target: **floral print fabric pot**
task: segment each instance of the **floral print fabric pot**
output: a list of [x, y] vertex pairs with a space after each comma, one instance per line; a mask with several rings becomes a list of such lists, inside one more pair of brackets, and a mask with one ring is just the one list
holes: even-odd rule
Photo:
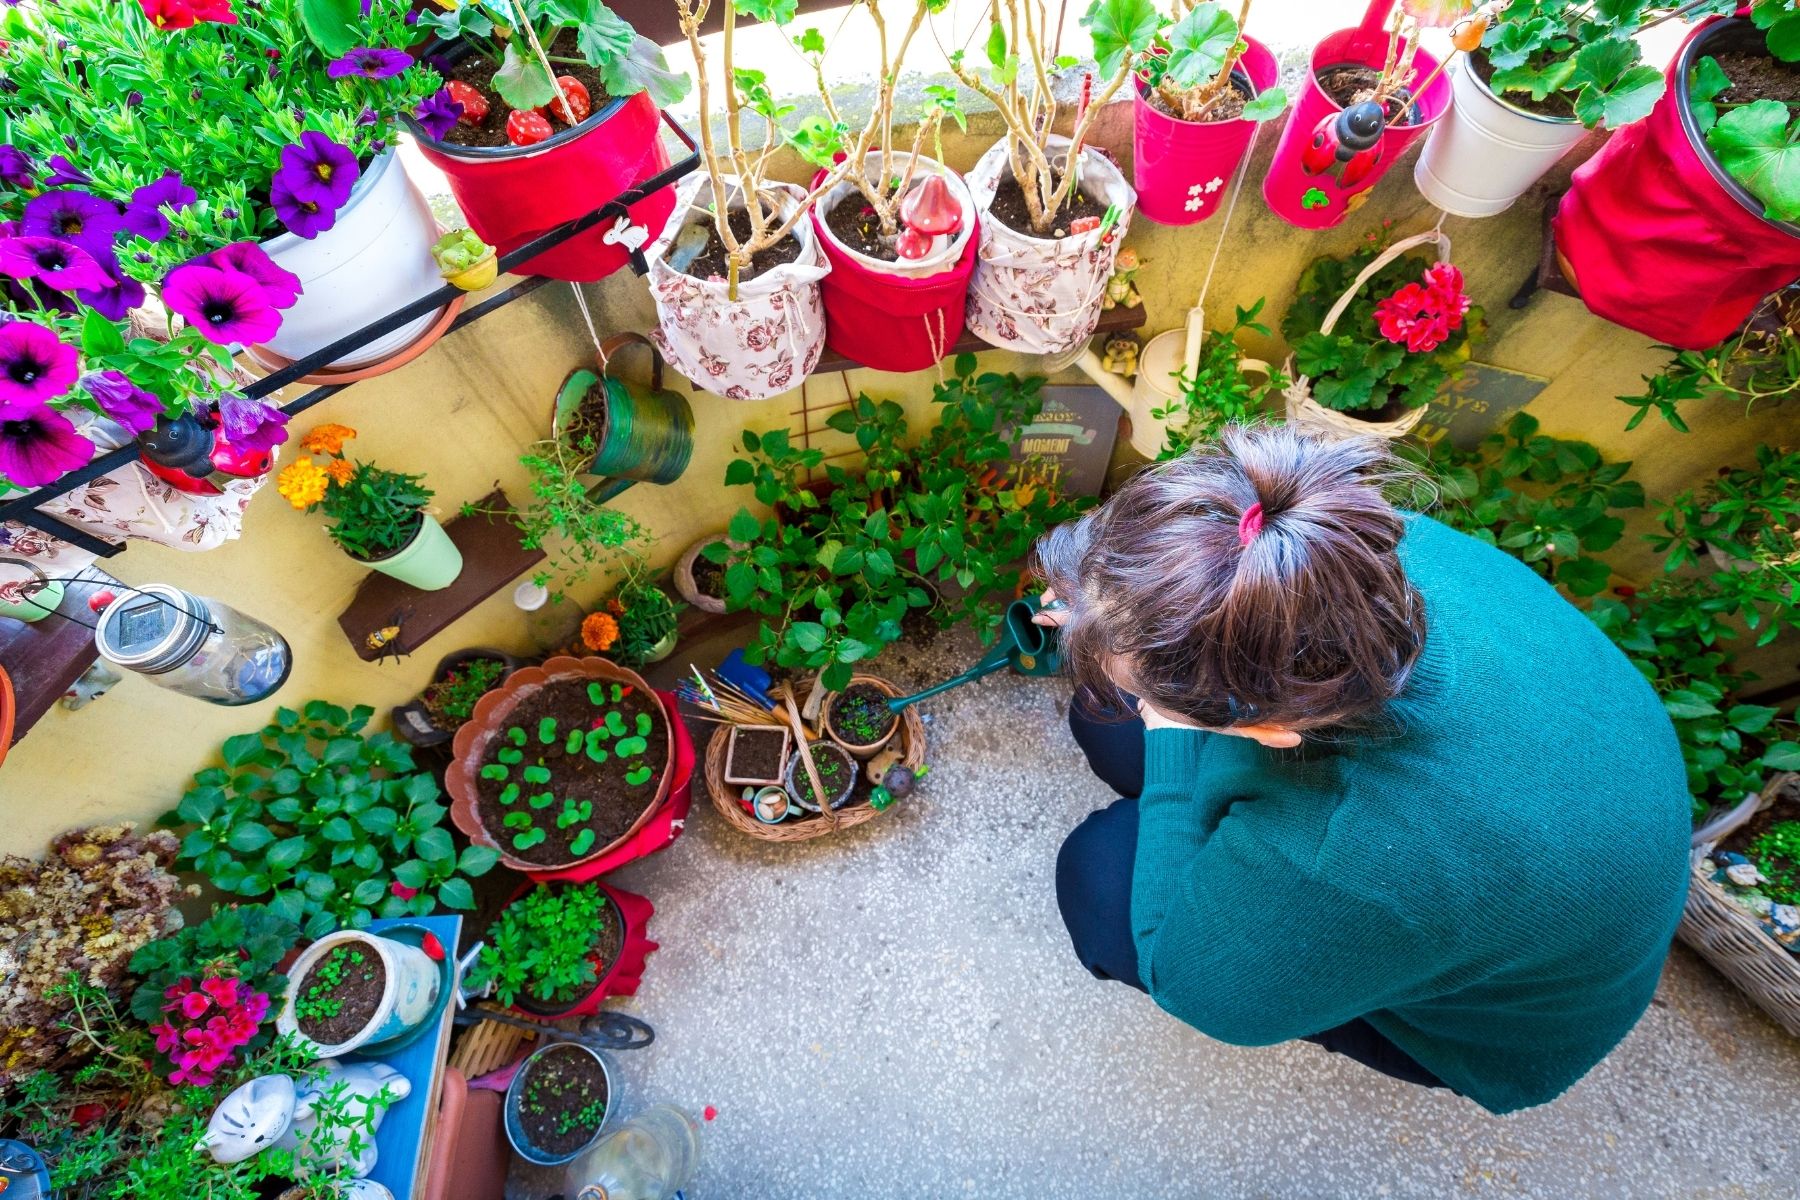
[[[303, 292], [283, 314], [279, 331], [264, 346], [289, 361], [301, 359], [443, 286], [430, 250], [439, 235], [429, 205], [407, 175], [394, 149], [377, 156], [363, 171], [331, 228], [308, 240], [287, 232], [261, 243], [273, 262], [299, 277]], [[440, 308], [328, 364], [333, 369], [359, 368], [395, 355], [424, 336], [442, 312]]]
[[[1403, 151], [1446, 111], [1451, 101], [1451, 85], [1440, 73], [1412, 103], [1418, 119], [1411, 123], [1391, 123], [1383, 130], [1374, 166], [1352, 182], [1344, 183], [1341, 171], [1308, 172], [1303, 160], [1304, 151], [1317, 139], [1322, 122], [1335, 118], [1343, 109], [1319, 87], [1318, 73], [1339, 66], [1364, 66], [1380, 71], [1385, 59], [1389, 36], [1380, 26], [1388, 7], [1376, 2], [1362, 26], [1329, 34], [1314, 50], [1307, 73], [1261, 188], [1266, 204], [1278, 216], [1299, 228], [1322, 229], [1337, 225], [1362, 202], [1361, 197], [1381, 179]], [[1415, 58], [1415, 78], [1423, 80], [1433, 72], [1438, 60], [1422, 49]]]
[[[814, 369], [824, 348], [825, 316], [819, 283], [831, 269], [809, 220], [797, 221], [791, 233], [802, 244], [799, 259], [739, 282], [735, 301], [725, 280], [702, 280], [671, 267], [665, 259], [687, 221], [671, 221], [645, 253], [659, 323], [651, 338], [673, 366], [698, 387], [729, 399], [760, 400], [796, 387]], [[708, 212], [713, 202], [711, 179], [694, 175], [676, 189], [678, 212]], [[782, 184], [769, 187], [777, 195], [783, 221], [805, 195], [796, 185]], [[728, 178], [730, 209], [744, 207], [735, 180]]]
[[[426, 1021], [436, 1009], [444, 971], [421, 950], [390, 938], [356, 930], [341, 930], [322, 937], [306, 948], [286, 971], [290, 984], [276, 1019], [277, 1033], [291, 1035], [310, 1046], [315, 1058], [332, 1058], [355, 1051], [362, 1046], [402, 1036]], [[377, 1009], [363, 1029], [349, 1039], [335, 1045], [316, 1044], [299, 1031], [296, 1004], [309, 972], [336, 947], [353, 944], [377, 955], [384, 969], [384, 991]]]
[[[654, 914], [654, 907], [646, 897], [596, 881], [594, 885], [600, 889], [618, 912], [621, 923], [621, 946], [613, 961], [607, 963], [592, 989], [578, 1001], [560, 1008], [532, 1002], [513, 1004], [513, 1011], [534, 1019], [559, 1020], [594, 1015], [606, 999], [616, 996], [634, 996], [639, 989], [648, 956], [660, 947], [646, 936], [648, 921]], [[512, 895], [512, 900], [517, 900], [539, 884], [526, 884]]]
[[[529, 146], [469, 147], [435, 140], [409, 119], [409, 125], [423, 155], [446, 175], [452, 193], [473, 230], [503, 255], [566, 222], [588, 213], [670, 167], [670, 158], [661, 136], [661, 115], [646, 92], [608, 101], [584, 121], [542, 143]], [[663, 188], [630, 206], [629, 217], [597, 226], [521, 264], [516, 271], [577, 283], [600, 280], [630, 262], [628, 229], [636, 227], [649, 239], [662, 231], [675, 207], [674, 188]]]
[[[917, 263], [880, 261], [843, 246], [824, 219], [839, 204], [863, 204], [863, 197], [853, 184], [841, 184], [821, 199], [808, 216], [832, 270], [820, 284], [827, 318], [826, 343], [834, 352], [871, 369], [896, 372], [923, 370], [943, 359], [963, 328], [968, 284], [976, 263], [978, 217], [968, 188], [961, 178], [934, 161], [921, 157], [915, 180], [927, 172], [942, 176], [962, 207], [964, 224], [943, 250]], [[904, 173], [909, 155], [896, 155], [895, 172]], [[881, 155], [873, 151], [871, 174], [879, 170]]]
[[440, 590], [452, 584], [460, 573], [463, 566], [461, 552], [437, 520], [429, 514], [421, 514], [421, 524], [411, 541], [403, 548], [383, 558], [354, 560], [376, 571], [390, 576], [421, 590], [430, 591]]
[[1529, 113], [1500, 99], [1474, 69], [1466, 55], [1450, 68], [1454, 101], [1447, 116], [1436, 126], [1415, 164], [1414, 179], [1418, 190], [1431, 204], [1453, 215], [1476, 218], [1502, 213], [1590, 132], [1577, 120]]
[[[1146, 99], [1146, 84], [1139, 79], [1134, 97], [1133, 180], [1138, 196], [1138, 210], [1151, 221], [1172, 226], [1195, 224], [1211, 216], [1219, 208], [1231, 177], [1245, 155], [1258, 126], [1256, 122], [1240, 118], [1214, 122], [1191, 122], [1164, 114]], [[1247, 81], [1253, 94], [1260, 94], [1277, 85], [1280, 70], [1274, 56], [1261, 42], [1245, 36], [1246, 47], [1233, 72]]]
[[1723, 17], [1697, 27], [1668, 68], [1668, 88], [1649, 116], [1618, 131], [1594, 156], [1576, 170], [1553, 223], [1554, 242], [1583, 301], [1596, 315], [1679, 349], [1703, 349], [1716, 344], [1739, 327], [1765, 296], [1800, 279], [1800, 225], [1765, 218], [1763, 205], [1726, 174], [1701, 138], [1688, 107], [1688, 74], [1698, 59], [1733, 44], [1762, 45], [1764, 35], [1747, 20]]
[[[1057, 239], [1040, 238], [1014, 230], [987, 214], [1003, 174], [1010, 169], [1005, 140], [991, 146], [965, 178], [981, 215], [978, 259], [971, 282], [967, 308], [967, 329], [991, 345], [1033, 354], [1058, 355], [1080, 347], [1094, 332], [1118, 248], [1127, 234], [1137, 195], [1114, 163], [1090, 146], [1081, 150], [1083, 191], [1118, 208], [1120, 216], [1109, 231], [1094, 230]], [[1053, 156], [1067, 154], [1069, 139], [1053, 135], [1046, 146]]]

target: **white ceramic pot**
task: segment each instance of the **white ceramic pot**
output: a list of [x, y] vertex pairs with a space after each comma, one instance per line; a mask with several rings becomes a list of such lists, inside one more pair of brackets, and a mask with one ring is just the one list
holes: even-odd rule
[[1531, 114], [1498, 99], [1470, 66], [1465, 55], [1452, 69], [1454, 102], [1449, 113], [1436, 126], [1415, 165], [1415, 184], [1427, 201], [1453, 215], [1475, 218], [1494, 215], [1506, 210], [1589, 132], [1578, 120]]
[[373, 560], [356, 560], [374, 570], [390, 576], [421, 590], [430, 591], [440, 590], [450, 585], [459, 576], [463, 563], [461, 552], [435, 518], [426, 513], [418, 531], [406, 546], [385, 558]]
[[[840, 183], [817, 201], [818, 229], [835, 249], [857, 264], [877, 273], [905, 278], [924, 278], [942, 273], [954, 267], [976, 222], [976, 210], [970, 191], [960, 176], [928, 157], [920, 156], [912, 178], [915, 183], [929, 174], [941, 175], [962, 209], [962, 225], [958, 234], [944, 237], [944, 242], [932, 252], [917, 260], [885, 261], [864, 255], [844, 245], [831, 229], [825, 219], [840, 202], [860, 203], [863, 195], [853, 183]], [[883, 155], [873, 150], [866, 157], [868, 174], [879, 176]], [[894, 155], [894, 174], [904, 175], [913, 156], [907, 152]]]
[[[438, 235], [431, 209], [390, 148], [366, 167], [332, 227], [309, 240], [288, 232], [264, 241], [263, 248], [277, 264], [298, 276], [304, 289], [295, 304], [283, 313], [280, 331], [266, 343], [267, 349], [291, 361], [302, 358], [443, 286], [430, 250]], [[442, 311], [437, 309], [329, 364], [333, 370], [366, 366], [396, 354], [421, 337]]]
[[[1156, 410], [1165, 410], [1182, 402], [1184, 394], [1178, 380], [1185, 364], [1187, 335], [1186, 327], [1179, 327], [1154, 336], [1143, 348], [1138, 359], [1138, 373], [1134, 378], [1129, 413], [1131, 420], [1131, 444], [1134, 450], [1152, 460], [1156, 460], [1165, 445], [1167, 431], [1173, 427], [1178, 434], [1185, 425], [1185, 417], [1179, 423], [1151, 415]], [[1258, 375], [1266, 380], [1270, 373], [1270, 366], [1260, 359], [1241, 358], [1240, 367], [1245, 374]]]
[[[320, 1059], [333, 1058], [353, 1051], [366, 1044], [395, 1037], [424, 1022], [435, 1008], [442, 981], [442, 970], [422, 950], [395, 940], [356, 930], [340, 930], [314, 941], [286, 972], [290, 984], [276, 1020], [278, 1033], [293, 1035]], [[385, 971], [385, 989], [375, 1013], [359, 1033], [339, 1044], [320, 1045], [299, 1032], [295, 1003], [312, 968], [336, 947], [351, 942], [378, 956]]]

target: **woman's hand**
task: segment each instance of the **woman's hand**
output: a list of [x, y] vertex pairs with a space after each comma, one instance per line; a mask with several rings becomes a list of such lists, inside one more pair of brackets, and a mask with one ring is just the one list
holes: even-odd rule
[[1032, 622], [1044, 626], [1059, 627], [1066, 622], [1068, 615], [1066, 603], [1057, 598], [1053, 589], [1046, 589], [1039, 598], [1039, 609], [1032, 617]]

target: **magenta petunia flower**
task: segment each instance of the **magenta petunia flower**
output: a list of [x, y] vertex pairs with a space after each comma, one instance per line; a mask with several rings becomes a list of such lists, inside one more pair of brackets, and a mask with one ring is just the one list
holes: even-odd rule
[[356, 47], [327, 65], [327, 75], [333, 78], [360, 77], [377, 80], [390, 78], [403, 72], [414, 64], [413, 56], [401, 50], [386, 48]]
[[203, 257], [200, 261], [217, 268], [236, 271], [250, 277], [261, 286], [271, 305], [278, 309], [290, 308], [304, 290], [298, 276], [277, 265], [258, 243], [239, 242], [230, 244]]
[[272, 182], [270, 195], [271, 203], [279, 220], [295, 235], [309, 240], [334, 226], [337, 207], [329, 207], [300, 198], [290, 185], [286, 176], [277, 173]]
[[288, 192], [299, 202], [311, 204], [333, 213], [346, 202], [359, 175], [359, 168], [351, 151], [318, 131], [302, 132], [298, 143], [285, 146], [280, 152], [280, 166], [272, 183], [286, 183]]
[[0, 477], [20, 487], [35, 488], [49, 484], [90, 461], [96, 447], [79, 434], [71, 420], [42, 404], [9, 407], [0, 403]]
[[286, 441], [288, 416], [278, 408], [263, 402], [228, 393], [218, 401], [217, 408], [221, 431], [228, 444], [246, 451], [266, 451]]
[[257, 343], [272, 337], [280, 327], [281, 317], [256, 279], [239, 272], [191, 262], [172, 270], [162, 283], [162, 302], [216, 344]]
[[75, 382], [79, 371], [77, 350], [61, 341], [53, 331], [29, 321], [17, 320], [0, 325], [0, 411], [14, 407], [43, 404], [66, 393]]
[[429, 136], [438, 140], [446, 138], [463, 114], [464, 105], [452, 97], [446, 86], [422, 100], [415, 110], [414, 117]]
[[15, 237], [0, 242], [0, 273], [16, 279], [35, 279], [57, 290], [66, 292], [109, 286], [110, 278], [93, 256], [76, 244], [46, 237]]
[[74, 242], [98, 257], [112, 253], [113, 239], [124, 225], [117, 207], [105, 199], [78, 189], [61, 189], [42, 193], [25, 203], [19, 231], [26, 236], [46, 237]]
[[35, 186], [34, 167], [29, 157], [10, 143], [0, 143], [0, 183], [15, 189], [27, 189]]
[[154, 242], [164, 240], [171, 231], [171, 224], [164, 210], [179, 211], [197, 201], [197, 192], [185, 185], [178, 173], [171, 171], [152, 183], [136, 188], [121, 220], [125, 230]]
[[93, 308], [110, 320], [123, 320], [131, 309], [141, 306], [147, 295], [142, 283], [125, 275], [115, 260], [111, 262], [104, 261], [100, 264], [107, 277], [106, 286], [94, 289], [84, 289], [76, 293], [77, 299]]
[[163, 415], [164, 406], [157, 396], [139, 387], [121, 372], [113, 369], [82, 375], [80, 384], [105, 415], [135, 433], [142, 433], [152, 428]]

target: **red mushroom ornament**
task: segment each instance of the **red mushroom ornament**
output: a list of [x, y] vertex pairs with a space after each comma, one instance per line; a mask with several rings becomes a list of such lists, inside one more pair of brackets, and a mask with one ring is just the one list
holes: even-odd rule
[[935, 238], [915, 227], [909, 226], [900, 231], [895, 243], [895, 252], [900, 260], [916, 260], [924, 258], [933, 248]]
[[[902, 202], [900, 215], [906, 227], [895, 250], [903, 258], [921, 258], [941, 248], [944, 243], [938, 240], [953, 237], [963, 225], [961, 207], [941, 175], [928, 175], [912, 188]], [[911, 245], [920, 248], [914, 253], [907, 253], [908, 235], [918, 235]]]

